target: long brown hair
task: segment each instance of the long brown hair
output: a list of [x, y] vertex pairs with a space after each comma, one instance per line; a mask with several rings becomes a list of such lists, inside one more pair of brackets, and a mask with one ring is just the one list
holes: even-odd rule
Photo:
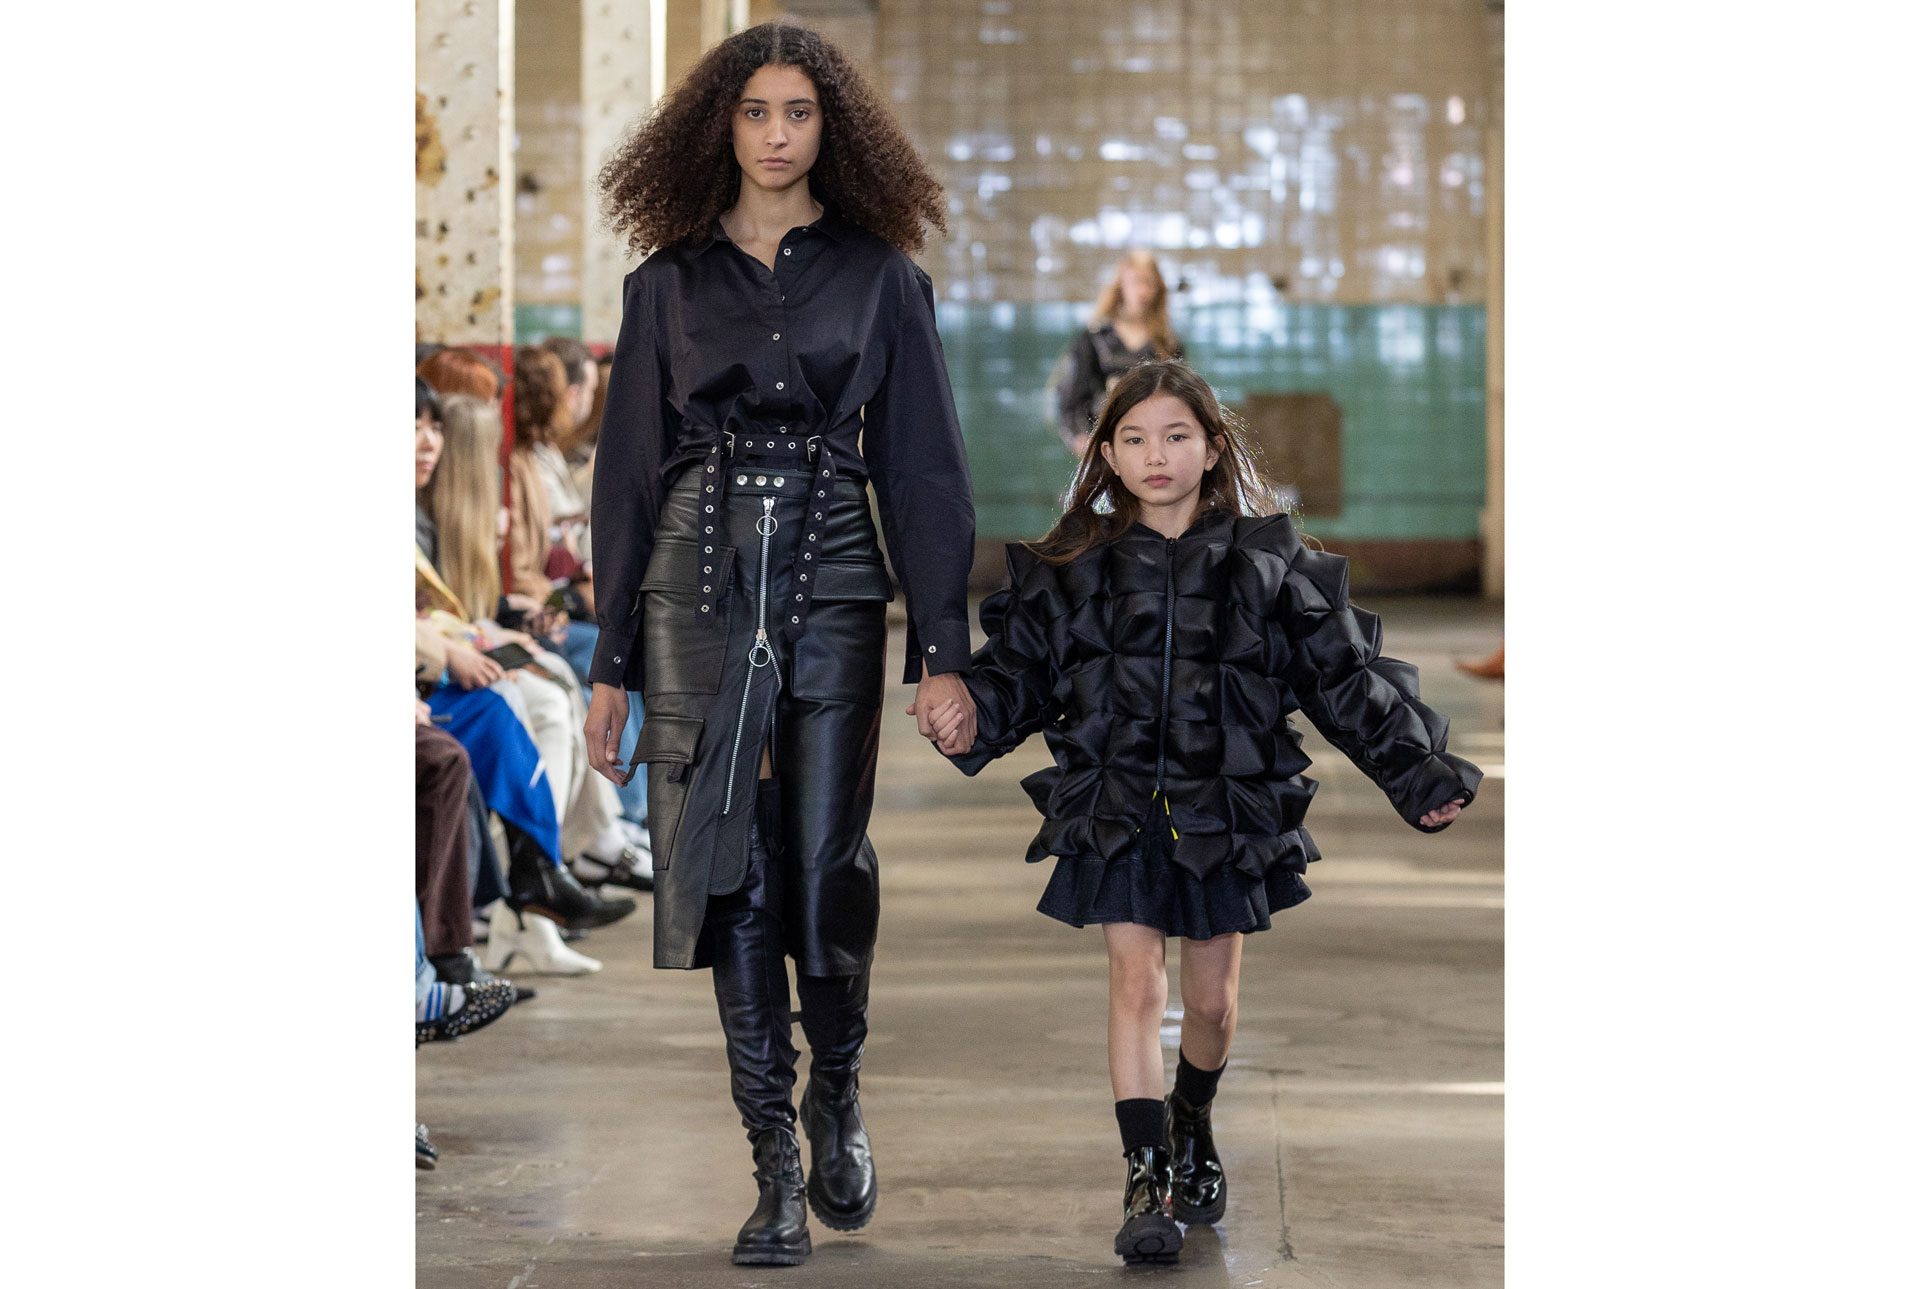
[[1202, 476], [1197, 516], [1220, 509], [1242, 517], [1272, 514], [1281, 508], [1274, 490], [1262, 475], [1260, 458], [1237, 415], [1220, 405], [1214, 391], [1192, 368], [1179, 360], [1157, 359], [1139, 364], [1118, 379], [1092, 434], [1069, 495], [1065, 512], [1048, 535], [1028, 546], [1049, 563], [1066, 564], [1095, 545], [1115, 540], [1139, 519], [1140, 503], [1105, 459], [1101, 446], [1113, 441], [1122, 419], [1143, 401], [1162, 393], [1179, 398], [1191, 411], [1220, 457]]
[[503, 428], [497, 404], [459, 393], [442, 399], [443, 449], [429, 488], [429, 508], [438, 534], [438, 567], [445, 582], [475, 619], [492, 617], [501, 591], [498, 554], [498, 517], [500, 505], [499, 455]]
[[560, 358], [547, 349], [523, 345], [515, 351], [513, 383], [514, 450], [521, 451], [570, 438], [572, 423], [566, 402], [567, 384], [565, 366]]
[[1110, 321], [1118, 316], [1123, 300], [1121, 281], [1124, 271], [1130, 267], [1143, 268], [1151, 274], [1156, 287], [1141, 320], [1146, 326], [1156, 354], [1162, 358], [1171, 358], [1179, 347], [1178, 341], [1171, 327], [1167, 285], [1150, 250], [1136, 248], [1127, 252], [1120, 260], [1111, 279], [1098, 297], [1092, 316], [1093, 322]]
[[763, 66], [794, 66], [812, 81], [820, 97], [822, 130], [819, 156], [807, 176], [812, 197], [910, 255], [924, 246], [923, 223], [946, 232], [944, 191], [880, 97], [840, 49], [813, 30], [783, 19], [750, 27], [716, 44], [626, 137], [597, 175], [607, 225], [626, 238], [629, 251], [642, 254], [705, 234], [716, 218], [737, 202], [741, 175], [732, 144], [733, 115], [746, 82]]

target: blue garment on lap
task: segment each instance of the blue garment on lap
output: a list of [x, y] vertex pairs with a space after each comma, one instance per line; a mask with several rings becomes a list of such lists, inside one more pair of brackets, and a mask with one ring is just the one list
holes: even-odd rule
[[478, 787], [489, 808], [529, 835], [556, 867], [561, 864], [560, 829], [546, 768], [534, 743], [503, 697], [487, 689], [463, 690], [456, 685], [440, 685], [426, 700], [433, 714], [451, 717], [445, 728], [467, 752]]
[[[592, 689], [589, 671], [600, 633], [596, 623], [569, 622], [566, 640], [555, 648], [567, 661], [590, 699]], [[644, 826], [647, 820], [646, 765], [633, 766], [634, 776], [628, 784], [615, 787], [626, 818]], [[620, 756], [623, 762], [630, 762], [644, 718], [642, 695], [629, 691], [629, 719], [621, 741]]]

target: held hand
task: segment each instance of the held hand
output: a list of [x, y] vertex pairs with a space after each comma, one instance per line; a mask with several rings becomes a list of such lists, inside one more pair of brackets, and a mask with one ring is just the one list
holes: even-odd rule
[[971, 742], [961, 740], [961, 730], [966, 714], [957, 701], [950, 701], [934, 712], [932, 720], [934, 728], [934, 744], [943, 755], [954, 756], [971, 750]]
[[1450, 823], [1462, 813], [1464, 799], [1456, 799], [1439, 808], [1423, 815], [1419, 822], [1426, 827], [1435, 827]]
[[448, 671], [463, 689], [471, 690], [493, 684], [505, 674], [504, 669], [496, 662], [466, 645], [450, 641], [446, 645]]
[[964, 740], [964, 747], [970, 748], [975, 740], [977, 728], [976, 709], [971, 695], [957, 674], [925, 674], [917, 687], [914, 703], [909, 708], [909, 714], [916, 715], [919, 733], [931, 741], [937, 738], [933, 722], [934, 713], [948, 704], [958, 702], [962, 712], [962, 720], [954, 737]]
[[431, 709], [425, 702], [416, 697], [416, 726], [429, 726], [433, 725]]
[[585, 736], [590, 767], [618, 786], [624, 786], [632, 779], [634, 771], [619, 765], [619, 747], [629, 715], [629, 699], [623, 688], [596, 682], [593, 686], [585, 728]]

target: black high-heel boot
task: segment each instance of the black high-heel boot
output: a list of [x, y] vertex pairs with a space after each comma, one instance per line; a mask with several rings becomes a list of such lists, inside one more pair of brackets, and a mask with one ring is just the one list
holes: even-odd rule
[[799, 977], [802, 1023], [813, 1053], [809, 1082], [799, 1108], [799, 1121], [809, 1140], [811, 1163], [806, 1189], [814, 1214], [833, 1231], [854, 1231], [870, 1222], [877, 1204], [877, 1183], [870, 1145], [859, 1102], [858, 1076], [866, 1029], [868, 972], [851, 977]]
[[759, 1186], [759, 1199], [753, 1212], [738, 1233], [730, 1260], [737, 1265], [799, 1265], [811, 1254], [811, 1243], [806, 1220], [805, 1183], [797, 1140], [791, 1127], [776, 1127], [749, 1134], [754, 1146], [755, 1178]]
[[1172, 1159], [1172, 1213], [1180, 1222], [1210, 1224], [1218, 1221], [1225, 1212], [1227, 1181], [1211, 1132], [1210, 1116], [1212, 1101], [1194, 1107], [1176, 1091], [1170, 1093], [1167, 1100]]
[[611, 924], [634, 912], [637, 906], [631, 898], [606, 899], [584, 888], [569, 872], [554, 865], [528, 833], [508, 823], [504, 828], [508, 839], [510, 892], [506, 901], [515, 911], [540, 913], [565, 929], [579, 930]]
[[1115, 1252], [1128, 1264], [1177, 1262], [1184, 1238], [1170, 1211], [1171, 1157], [1168, 1148], [1157, 1146], [1138, 1146], [1126, 1152], [1127, 1176], [1123, 1202], [1124, 1222], [1115, 1239]]

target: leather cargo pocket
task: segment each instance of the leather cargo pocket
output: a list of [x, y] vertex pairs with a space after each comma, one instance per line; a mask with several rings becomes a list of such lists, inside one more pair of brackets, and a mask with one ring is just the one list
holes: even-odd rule
[[648, 698], [673, 694], [711, 695], [718, 692], [724, 660], [724, 599], [713, 612], [701, 613], [707, 586], [725, 595], [733, 567], [735, 548], [719, 545], [708, 555], [703, 547], [691, 542], [663, 539], [653, 550], [641, 588], [644, 605], [641, 636], [645, 663], [643, 692]]
[[819, 565], [814, 600], [873, 600], [889, 602], [894, 598], [892, 584], [884, 564], [868, 561], [830, 561]]
[[633, 762], [648, 764], [647, 784], [650, 840], [653, 846], [655, 871], [666, 871], [671, 865], [676, 840], [688, 799], [689, 774], [704, 723], [701, 719], [648, 713], [636, 738]]

